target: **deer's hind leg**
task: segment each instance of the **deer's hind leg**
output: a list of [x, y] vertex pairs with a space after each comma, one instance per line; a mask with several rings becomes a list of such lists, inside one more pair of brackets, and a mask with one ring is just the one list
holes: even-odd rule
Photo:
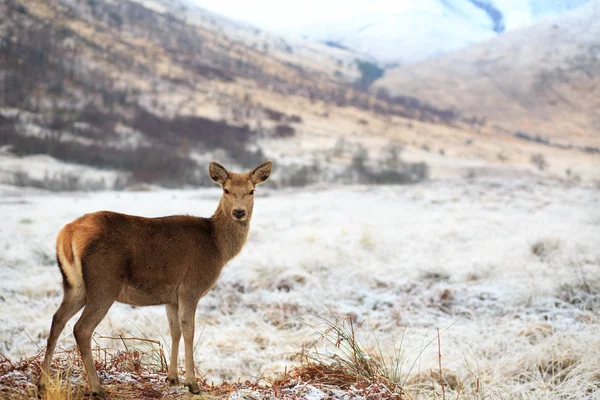
[[53, 317], [50, 333], [48, 338], [45, 356], [40, 375], [38, 386], [40, 393], [45, 391], [49, 381], [50, 373], [50, 367], [52, 359], [58, 339], [66, 324], [85, 304], [85, 292], [83, 288], [72, 287], [65, 284], [64, 296], [61, 304]]
[[99, 279], [94, 282], [94, 285], [88, 285], [86, 306], [80, 318], [74, 328], [74, 333], [87, 375], [91, 393], [95, 396], [102, 398], [106, 398], [106, 394], [101, 386], [92, 356], [91, 340], [94, 330], [106, 315], [112, 305], [116, 300], [121, 290], [122, 284], [109, 280], [103, 280]]

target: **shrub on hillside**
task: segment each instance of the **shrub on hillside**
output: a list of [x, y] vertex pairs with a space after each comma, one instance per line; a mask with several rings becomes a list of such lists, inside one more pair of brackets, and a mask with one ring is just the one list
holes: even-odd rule
[[346, 183], [381, 184], [406, 184], [419, 182], [429, 177], [429, 169], [427, 164], [423, 162], [415, 163], [404, 163], [400, 158], [401, 148], [398, 146], [388, 146], [387, 151], [384, 151], [384, 156], [379, 165], [375, 166], [369, 164], [370, 157], [367, 149], [360, 145], [354, 151], [350, 166], [343, 172], [339, 175], [339, 179]]
[[46, 154], [63, 161], [103, 168], [108, 168], [131, 172], [141, 181], [173, 187], [188, 184], [200, 184], [204, 182], [197, 175], [198, 166], [195, 161], [177, 150], [158, 145], [142, 146], [131, 149], [120, 149], [95, 143], [89, 145], [71, 141], [58, 140], [51, 135], [41, 136], [23, 136], [9, 125], [0, 130], [0, 145], [10, 144], [17, 155]]
[[539, 153], [538, 153], [531, 155], [530, 160], [531, 163], [535, 166], [541, 171], [545, 170], [549, 165], [545, 158], [543, 154]]
[[295, 132], [295, 130], [292, 126], [284, 124], [280, 124], [275, 126], [274, 131], [274, 136], [281, 138], [284, 138], [294, 136]]
[[11, 184], [21, 187], [33, 187], [51, 191], [75, 191], [80, 190], [89, 191], [106, 190], [108, 187], [104, 178], [82, 180], [79, 175], [71, 172], [60, 172], [53, 174], [45, 173], [44, 177], [40, 179], [31, 177], [26, 171], [16, 171], [12, 173]]

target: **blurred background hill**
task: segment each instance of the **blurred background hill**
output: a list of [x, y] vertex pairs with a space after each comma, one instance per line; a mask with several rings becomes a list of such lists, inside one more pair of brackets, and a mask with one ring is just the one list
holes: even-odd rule
[[542, 174], [575, 181], [599, 180], [600, 136], [599, 93], [600, 1], [434, 1], [388, 7], [375, 1], [370, 10], [352, 9], [329, 22], [311, 20], [277, 33], [210, 11], [191, 1], [7, 0], [0, 2], [0, 176], [1, 182], [60, 190], [119, 188], [140, 184], [156, 184], [167, 187], [207, 185], [206, 163], [213, 158], [246, 168], [269, 156], [281, 166], [271, 185], [300, 185], [323, 181], [353, 183], [407, 183], [433, 177], [454, 176]]
[[600, 2], [591, 2], [571, 11], [507, 33], [459, 51], [431, 60], [389, 70], [375, 85], [380, 88], [389, 90], [393, 95], [413, 95], [438, 107], [450, 107], [459, 109], [464, 113], [484, 117], [500, 131], [520, 132], [519, 136], [523, 138], [541, 135], [556, 145], [578, 144], [592, 152], [596, 152], [600, 141], [600, 93], [599, 89], [600, 69]]
[[543, 0], [525, 0], [521, 1], [501, 0], [428, 0], [416, 2], [402, 1], [391, 2], [383, 0], [376, 1], [327, 2], [327, 7], [339, 10], [348, 9], [347, 13], [341, 12], [329, 13], [327, 19], [319, 20], [288, 31], [298, 33], [306, 37], [368, 54], [387, 66], [409, 64], [463, 48], [487, 39], [494, 38], [505, 32], [537, 22], [541, 18], [559, 14], [586, 4], [588, 0], [563, 1]]

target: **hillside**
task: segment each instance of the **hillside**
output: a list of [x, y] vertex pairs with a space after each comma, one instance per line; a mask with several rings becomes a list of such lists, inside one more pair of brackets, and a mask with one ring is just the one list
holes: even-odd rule
[[453, 109], [464, 115], [476, 116], [487, 120], [487, 126], [498, 127], [497, 132], [513, 134], [521, 132], [521, 137], [567, 145], [586, 146], [596, 149], [600, 146], [600, 137], [597, 133], [600, 125], [600, 2], [596, 0], [563, 15], [544, 20], [532, 26], [506, 33], [495, 39], [478, 44], [461, 51], [449, 54], [424, 62], [391, 70], [375, 84], [375, 88], [387, 90], [391, 96], [412, 96], [437, 107]]
[[231, 19], [198, 6], [198, 2], [191, 0], [134, 0], [142, 5], [158, 12], [171, 14], [188, 24], [196, 26], [228, 41], [253, 49], [258, 49], [262, 54], [281, 62], [286, 63], [315, 72], [317, 71], [330, 75], [337, 70], [336, 77], [341, 78], [345, 81], [352, 82], [360, 77], [360, 72], [355, 59], [364, 57], [354, 52], [342, 49], [330, 47], [317, 42], [273, 34], [249, 24]]
[[[347, 52], [313, 44], [298, 44], [296, 48], [283, 40], [199, 11], [195, 14], [157, 2], [132, 2], [92, 1], [84, 2], [35, 0], [26, 2], [10, 1], [0, 3], [0, 12], [6, 16], [0, 23], [0, 53], [4, 62], [0, 75], [1, 86], [0, 143], [20, 155], [47, 154], [67, 162], [130, 172], [133, 181], [153, 181], [164, 185], [201, 184], [206, 182], [203, 164], [218, 149], [226, 151], [220, 156], [247, 166], [265, 156], [252, 145], [259, 139], [292, 136], [302, 130], [319, 131], [317, 127], [302, 122], [316, 119], [319, 126], [330, 125], [328, 109], [355, 108], [377, 118], [393, 115], [434, 121], [444, 117], [435, 110], [416, 110], [400, 105], [389, 104], [354, 86], [363, 83], [369, 63], [346, 62], [336, 56]], [[357, 118], [353, 125], [361, 128]]]
[[[367, 182], [407, 183], [427, 177], [534, 173], [587, 180], [598, 179], [593, 169], [597, 159], [576, 149], [549, 147], [543, 143], [496, 135], [481, 136], [485, 128], [467, 112], [435, 106], [412, 97], [390, 98], [366, 90], [377, 68], [367, 61], [354, 59], [351, 52], [303, 42], [290, 41], [180, 3], [153, 1], [10, 1], [0, 3], [0, 13], [7, 16], [0, 21], [0, 57], [4, 62], [0, 74], [0, 182], [62, 190], [116, 188], [147, 183], [170, 187], [211, 185], [205, 173], [207, 161], [213, 158], [245, 168], [270, 156], [279, 165], [270, 184], [300, 186], [321, 181], [351, 183]], [[530, 162], [533, 157], [543, 158], [541, 165]]]

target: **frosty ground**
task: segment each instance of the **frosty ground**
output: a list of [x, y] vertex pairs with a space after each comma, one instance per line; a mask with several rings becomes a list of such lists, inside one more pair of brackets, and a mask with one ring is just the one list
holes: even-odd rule
[[[310, 188], [277, 190], [259, 189], [248, 243], [242, 253], [225, 268], [217, 286], [198, 304], [196, 358], [199, 369], [208, 382], [233, 381], [277, 376], [298, 362], [296, 355], [302, 347], [315, 347], [324, 352], [335, 350], [318, 340], [323, 318], [346, 317], [363, 326], [357, 331], [364, 346], [392, 354], [400, 352], [404, 361], [399, 381], [408, 387], [431, 382], [431, 370], [438, 368], [437, 328], [440, 332], [442, 360], [449, 391], [480, 384], [480, 398], [592, 399], [600, 396], [600, 196], [596, 186], [570, 186], [556, 180], [527, 179], [435, 180], [412, 186], [317, 186]], [[32, 356], [45, 346], [52, 316], [62, 299], [61, 278], [56, 266], [53, 247], [56, 234], [64, 224], [85, 213], [104, 209], [146, 216], [161, 216], [173, 214], [212, 215], [221, 194], [217, 189], [59, 194], [1, 185], [0, 194], [0, 352], [13, 360]], [[96, 342], [103, 347], [122, 347], [121, 341], [100, 337], [146, 337], [161, 341], [168, 354], [170, 342], [164, 307], [138, 308], [116, 303], [96, 331]], [[63, 333], [60, 347], [67, 349], [73, 347], [72, 327], [77, 317], [73, 318]]]

